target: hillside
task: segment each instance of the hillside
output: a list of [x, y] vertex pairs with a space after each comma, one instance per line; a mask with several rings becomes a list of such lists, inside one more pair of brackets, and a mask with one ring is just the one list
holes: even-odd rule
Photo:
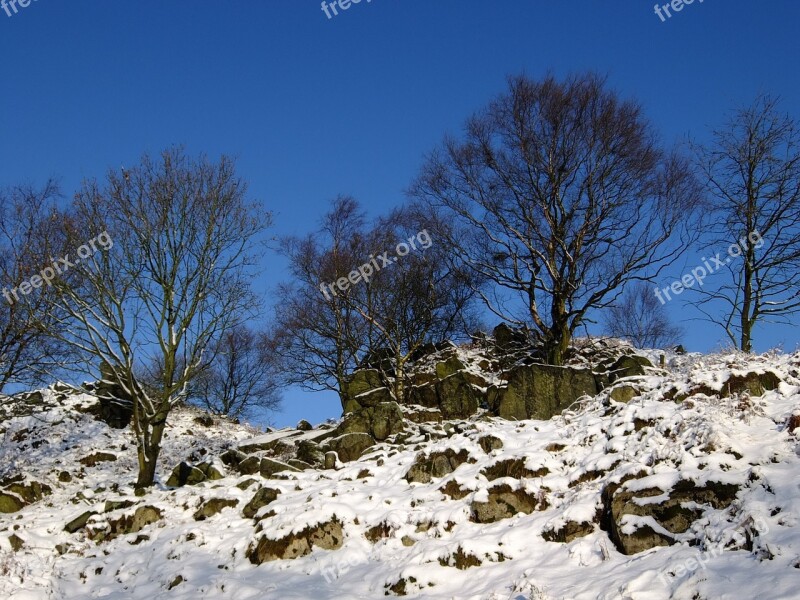
[[[392, 597], [493, 600], [561, 599], [700, 600], [726, 598], [790, 599], [800, 597], [800, 447], [793, 428], [800, 424], [800, 355], [731, 356], [669, 355], [665, 369], [650, 369], [578, 402], [550, 420], [507, 420], [480, 408], [466, 419], [404, 421], [400, 432], [387, 429], [385, 439], [357, 450], [334, 425], [263, 432], [185, 408], [172, 414], [161, 460], [161, 483], [138, 497], [133, 489], [136, 467], [130, 428], [116, 429], [97, 419], [96, 398], [60, 386], [2, 402], [0, 468], [0, 597], [20, 599], [101, 598], [362, 599]], [[622, 384], [628, 403], [612, 400]], [[458, 350], [464, 364], [471, 358]]]

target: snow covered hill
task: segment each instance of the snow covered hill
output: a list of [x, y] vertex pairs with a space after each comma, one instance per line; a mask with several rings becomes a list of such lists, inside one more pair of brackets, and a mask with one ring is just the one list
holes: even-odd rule
[[671, 360], [667, 372], [625, 380], [630, 402], [614, 402], [606, 391], [548, 421], [508, 421], [480, 414], [468, 420], [414, 424], [347, 463], [337, 460], [327, 469], [264, 471], [290, 449], [330, 435], [331, 426], [264, 433], [186, 408], [172, 414], [162, 457], [162, 483], [138, 497], [133, 489], [136, 463], [130, 429], [112, 429], [92, 415], [93, 396], [69, 394], [62, 385], [44, 391], [25, 406], [2, 399], [0, 462], [0, 597], [19, 599], [133, 598], [150, 599], [368, 599], [388, 597], [494, 600], [562, 599], [697, 600], [732, 598], [800, 599], [800, 446], [793, 429], [800, 424], [800, 356], [693, 355]]

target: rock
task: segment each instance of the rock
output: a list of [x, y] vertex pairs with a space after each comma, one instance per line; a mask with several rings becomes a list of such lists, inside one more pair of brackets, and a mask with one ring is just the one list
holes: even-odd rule
[[488, 500], [484, 502], [473, 501], [471, 507], [472, 511], [471, 520], [478, 523], [492, 523], [504, 519], [512, 517], [518, 513], [529, 514], [535, 510], [543, 510], [548, 507], [545, 501], [540, 502], [536, 497], [521, 489], [515, 489], [508, 485], [504, 484], [488, 489]]
[[642, 356], [633, 354], [620, 356], [609, 368], [609, 379], [611, 383], [624, 378], [635, 376], [642, 376], [647, 374], [646, 368], [653, 368], [652, 363], [646, 358]]
[[362, 406], [359, 396], [377, 389], [385, 387], [383, 380], [379, 371], [374, 369], [359, 369], [352, 374], [346, 381], [344, 385], [343, 394], [346, 399], [357, 403]]
[[58, 481], [64, 483], [68, 483], [72, 481], [72, 475], [67, 471], [61, 471], [58, 475]]
[[106, 513], [111, 512], [117, 510], [129, 508], [134, 505], [134, 502], [129, 500], [106, 500], [104, 507], [104, 512]]
[[488, 454], [495, 450], [499, 450], [503, 448], [503, 443], [501, 439], [493, 435], [485, 435], [478, 439], [479, 446]]
[[469, 383], [461, 373], [456, 373], [437, 383], [436, 389], [439, 400], [439, 407], [445, 420], [466, 419], [477, 413], [483, 395]]
[[308, 463], [298, 459], [289, 459], [287, 463], [291, 466], [300, 471], [303, 471], [313, 469], [312, 465]]
[[249, 546], [246, 555], [252, 564], [259, 565], [269, 561], [293, 559], [310, 554], [314, 546], [326, 550], [335, 550], [341, 548], [343, 541], [343, 531], [341, 522], [334, 517], [332, 520], [319, 524], [307, 527], [298, 533], [293, 533], [277, 540], [272, 540], [265, 536], [261, 537], [257, 544]]
[[206, 427], [210, 427], [214, 425], [214, 418], [209, 414], [203, 414], [199, 415], [193, 419], [193, 422], [202, 426]]
[[508, 477], [515, 479], [543, 477], [549, 473], [549, 469], [545, 466], [535, 470], [531, 470], [526, 467], [526, 459], [522, 458], [515, 459], [508, 459], [499, 461], [481, 470], [481, 474], [491, 481], [501, 478]]
[[340, 461], [345, 462], [350, 462], [358, 459], [369, 448], [375, 445], [375, 440], [368, 433], [349, 433], [327, 440], [326, 448], [336, 453]]
[[731, 375], [725, 384], [723, 391], [727, 397], [736, 394], [740, 394], [745, 392], [754, 397], [761, 396], [767, 391], [776, 390], [780, 384], [780, 379], [775, 373], [768, 371], [763, 373], [751, 372], [744, 375]]
[[19, 496], [10, 492], [0, 491], [0, 513], [4, 513], [8, 514], [17, 512], [26, 506], [26, 502]]
[[12, 549], [15, 552], [17, 552], [23, 548], [25, 544], [24, 540], [17, 535], [13, 533], [8, 539]]
[[542, 532], [542, 536], [546, 541], [562, 543], [568, 543], [576, 539], [591, 535], [595, 530], [594, 523], [569, 521], [557, 530], [548, 529]]
[[113, 454], [104, 452], [97, 452], [79, 460], [79, 462], [85, 466], [93, 467], [102, 462], [112, 462], [117, 460], [117, 456]]
[[590, 370], [572, 367], [559, 367], [536, 364], [517, 366], [510, 372], [507, 386], [501, 393], [498, 405], [498, 416], [511, 420], [537, 419], [547, 420], [560, 413], [584, 395], [595, 395], [598, 391], [594, 375]]
[[403, 413], [399, 405], [395, 402], [384, 402], [375, 406], [370, 417], [370, 429], [369, 433], [378, 441], [384, 441], [389, 437], [403, 431], [404, 427]]
[[518, 329], [512, 328], [503, 322], [493, 330], [492, 336], [497, 347], [501, 349], [509, 349], [523, 347], [528, 345], [528, 333], [523, 329]]
[[246, 490], [247, 489], [253, 485], [258, 483], [257, 479], [249, 478], [237, 484], [235, 487], [242, 490]]
[[325, 453], [324, 458], [324, 469], [332, 469], [336, 468], [337, 456], [336, 452], [330, 451]]
[[435, 367], [436, 376], [440, 381], [452, 375], [465, 369], [465, 365], [455, 356], [452, 356], [445, 361], [437, 363]]
[[[621, 553], [631, 555], [659, 546], [672, 545], [675, 541], [673, 534], [685, 533], [703, 513], [703, 505], [708, 505], [716, 509], [727, 508], [735, 499], [739, 488], [735, 485], [710, 482], [703, 487], [699, 487], [692, 482], [684, 480], [675, 485], [668, 493], [658, 488], [649, 488], [635, 491], [630, 491], [616, 484], [608, 486], [601, 492], [604, 509], [601, 525], [609, 534], [612, 541]], [[649, 525], [643, 524], [631, 531], [625, 525], [629, 519], [625, 517], [650, 517], [667, 532], [657, 531]], [[648, 503], [641, 499], [666, 495], [670, 496], [665, 500]]]
[[325, 459], [325, 455], [320, 448], [319, 444], [306, 440], [301, 440], [298, 444], [296, 457], [299, 460], [310, 465], [322, 465]]
[[297, 423], [296, 429], [304, 432], [313, 430], [313, 426], [306, 420], [302, 420]]
[[263, 487], [258, 490], [250, 501], [244, 508], [242, 512], [243, 516], [251, 519], [255, 517], [261, 508], [268, 505], [277, 499], [278, 495], [280, 494], [280, 490], [264, 487]]
[[195, 521], [202, 521], [214, 516], [226, 508], [232, 508], [237, 506], [239, 502], [237, 499], [223, 498], [213, 498], [204, 502], [194, 514], [193, 517]]
[[155, 507], [147, 505], [148, 506], [141, 506], [132, 514], [125, 515], [118, 519], [114, 520], [109, 520], [107, 528], [95, 530], [90, 533], [90, 537], [95, 541], [109, 540], [121, 535], [125, 535], [133, 533], [137, 533], [147, 526], [157, 522], [162, 518], [162, 514], [161, 510]]
[[185, 462], [182, 462], [174, 468], [171, 475], [165, 484], [169, 487], [182, 487], [186, 485], [195, 485], [204, 481], [206, 477], [202, 470]]
[[87, 523], [90, 518], [98, 513], [95, 511], [86, 511], [65, 525], [64, 530], [68, 533], [72, 534], [86, 527]]
[[266, 457], [261, 459], [260, 464], [259, 471], [262, 477], [269, 478], [280, 472], [286, 471], [297, 472], [300, 470], [286, 463]]
[[433, 423], [440, 423], [444, 420], [441, 411], [437, 408], [413, 407], [405, 406], [403, 411], [404, 419], [418, 424], [435, 422]]
[[418, 455], [414, 463], [405, 476], [405, 479], [410, 483], [428, 483], [435, 478], [440, 478], [452, 472], [462, 464], [467, 461], [474, 462], [467, 451], [462, 449], [458, 452], [449, 448], [442, 452], [435, 452], [427, 456], [423, 454]]
[[230, 448], [221, 454], [219, 457], [223, 464], [230, 467], [238, 468], [239, 464], [247, 458], [246, 454], [234, 448]]
[[434, 383], [416, 386], [412, 386], [409, 391], [409, 403], [415, 405], [430, 408], [438, 409], [439, 405], [439, 398], [434, 378]]
[[259, 472], [260, 468], [261, 460], [258, 456], [249, 456], [241, 462], [238, 466], [238, 470], [240, 474], [245, 475], [251, 475]]
[[184, 582], [184, 579], [182, 575], [177, 575], [179, 576], [175, 577], [169, 585], [167, 589], [171, 590]]
[[211, 461], [207, 461], [196, 466], [203, 473], [205, 480], [214, 481], [219, 480], [224, 478], [224, 475], [221, 469]]
[[640, 394], [640, 392], [636, 386], [629, 384], [620, 384], [613, 387], [609, 393], [609, 398], [614, 401], [627, 404], [629, 402]]

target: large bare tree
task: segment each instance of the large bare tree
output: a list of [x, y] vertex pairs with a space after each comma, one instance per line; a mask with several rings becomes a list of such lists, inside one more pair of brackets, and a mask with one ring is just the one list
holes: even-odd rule
[[[187, 398], [188, 387], [206, 362], [207, 353], [218, 338], [246, 319], [256, 304], [250, 289], [255, 245], [271, 218], [260, 206], [247, 200], [247, 186], [236, 174], [234, 163], [225, 157], [214, 163], [204, 157], [190, 158], [179, 148], [171, 148], [156, 158], [144, 156], [138, 165], [128, 170], [110, 171], [105, 182], [90, 181], [77, 193], [66, 233], [74, 246], [83, 245], [89, 239], [103, 239], [110, 242], [94, 253], [86, 252], [55, 281], [58, 297], [52, 311], [59, 320], [62, 337], [96, 363], [103, 365], [104, 377], [124, 392], [133, 405], [132, 427], [135, 434], [139, 465], [137, 487], [147, 487], [154, 481], [163, 434], [171, 409]], [[147, 380], [140, 375], [149, 364], [162, 365], [157, 378]]]
[[700, 195], [687, 160], [663, 148], [639, 106], [609, 90], [602, 79], [590, 73], [560, 81], [550, 76], [538, 82], [521, 75], [509, 80], [509, 89], [467, 122], [462, 139], [447, 137], [442, 147], [432, 154], [410, 192], [451, 219], [455, 234], [449, 241], [467, 265], [494, 285], [482, 296], [491, 311], [515, 324], [531, 324], [543, 346], [544, 359], [553, 364], [562, 364], [574, 333], [591, 311], [611, 305], [626, 282], [653, 278], [683, 251], [692, 231], [685, 225]]
[[711, 243], [733, 249], [740, 257], [726, 259], [726, 270], [729, 276], [722, 285], [697, 288], [696, 292], [702, 296], [701, 309], [710, 320], [722, 327], [730, 340], [742, 351], [752, 352], [754, 327], [760, 322], [790, 323], [789, 317], [800, 310], [800, 168], [800, 131], [796, 120], [780, 111], [777, 99], [761, 95], [750, 106], [737, 111], [724, 127], [714, 132], [713, 140], [705, 146], [695, 145], [698, 161], [705, 176], [710, 197]]

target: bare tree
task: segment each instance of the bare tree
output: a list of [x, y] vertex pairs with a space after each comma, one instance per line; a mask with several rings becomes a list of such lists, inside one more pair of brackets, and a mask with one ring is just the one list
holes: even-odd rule
[[625, 339], [638, 348], [661, 348], [678, 345], [683, 334], [682, 328], [673, 325], [670, 321], [663, 304], [657, 299], [651, 287], [645, 284], [639, 283], [633, 285], [626, 290], [616, 303], [609, 307], [605, 314], [605, 331], [609, 336]]
[[212, 346], [212, 357], [207, 366], [190, 385], [189, 400], [214, 414], [237, 418], [251, 416], [259, 412], [276, 410], [281, 406], [274, 361], [276, 356], [270, 339], [264, 334], [259, 334], [245, 326], [241, 325], [226, 333]]
[[390, 215], [375, 222], [368, 236], [373, 255], [385, 254], [389, 264], [374, 272], [367, 281], [358, 282], [361, 293], [347, 295], [347, 302], [373, 329], [376, 349], [388, 358], [392, 369], [384, 375], [391, 381], [396, 399], [404, 399], [407, 364], [424, 345], [452, 339], [464, 339], [480, 325], [474, 306], [479, 286], [474, 280], [474, 273], [462, 264], [453, 261], [446, 224], [421, 207], [413, 206], [394, 210]]
[[521, 76], [510, 79], [509, 90], [466, 123], [463, 141], [447, 137], [441, 149], [433, 153], [410, 192], [450, 217], [455, 233], [449, 241], [467, 265], [494, 286], [481, 295], [492, 312], [517, 325], [531, 324], [543, 345], [544, 357], [550, 364], [562, 364], [574, 333], [590, 311], [612, 305], [626, 282], [651, 279], [681, 254], [691, 235], [686, 223], [700, 195], [687, 160], [662, 148], [637, 104], [621, 99], [596, 75], [582, 75], [562, 82], [550, 77], [538, 82]]
[[395, 392], [401, 399], [404, 367], [414, 352], [424, 344], [441, 340], [464, 331], [477, 321], [469, 310], [475, 295], [466, 271], [456, 269], [448, 260], [446, 244], [436, 245], [437, 223], [413, 208], [395, 211], [387, 217], [369, 224], [353, 198], [339, 198], [325, 218], [320, 231], [306, 238], [284, 240], [284, 251], [290, 260], [294, 281], [280, 289], [277, 309], [276, 328], [286, 381], [311, 389], [325, 389], [338, 392], [344, 409], [348, 399], [345, 392], [348, 376], [366, 359], [380, 354], [392, 362], [392, 368], [385, 375], [394, 379]]
[[[207, 353], [214, 341], [246, 319], [256, 304], [250, 289], [254, 244], [271, 219], [259, 206], [246, 202], [247, 186], [236, 174], [233, 162], [224, 156], [214, 164], [204, 157], [188, 158], [181, 148], [164, 151], [156, 160], [146, 156], [131, 170], [111, 171], [104, 183], [87, 182], [76, 196], [67, 234], [74, 245], [102, 237], [108, 242], [101, 251], [86, 253], [55, 281], [58, 297], [51, 311], [57, 316], [61, 337], [97, 363], [108, 365], [104, 376], [121, 389], [133, 404], [133, 424], [139, 464], [138, 488], [153, 484], [163, 434], [171, 409], [187, 397], [189, 386], [206, 362]], [[143, 381], [139, 373], [149, 364], [162, 364], [159, 381]]]
[[741, 351], [752, 352], [755, 324], [764, 321], [790, 324], [789, 317], [800, 310], [800, 177], [800, 133], [796, 119], [779, 112], [777, 99], [761, 95], [748, 107], [737, 111], [723, 128], [714, 132], [713, 142], [705, 146], [696, 145], [697, 157], [705, 177], [710, 197], [710, 212], [712, 216], [711, 242], [737, 248], [742, 260], [731, 260], [726, 265], [731, 277], [721, 286], [695, 289], [702, 296], [701, 309], [710, 320], [723, 328], [729, 338]]
[[49, 180], [40, 189], [29, 185], [14, 187], [0, 192], [0, 286], [2, 290], [0, 301], [0, 393], [9, 384], [33, 385], [41, 382], [61, 364], [66, 349], [48, 334], [54, 322], [46, 316], [46, 306], [52, 291], [41, 274], [46, 269], [52, 269], [53, 256], [61, 256], [62, 236], [58, 235], [62, 217], [57, 207], [57, 200], [61, 196], [56, 181]]

